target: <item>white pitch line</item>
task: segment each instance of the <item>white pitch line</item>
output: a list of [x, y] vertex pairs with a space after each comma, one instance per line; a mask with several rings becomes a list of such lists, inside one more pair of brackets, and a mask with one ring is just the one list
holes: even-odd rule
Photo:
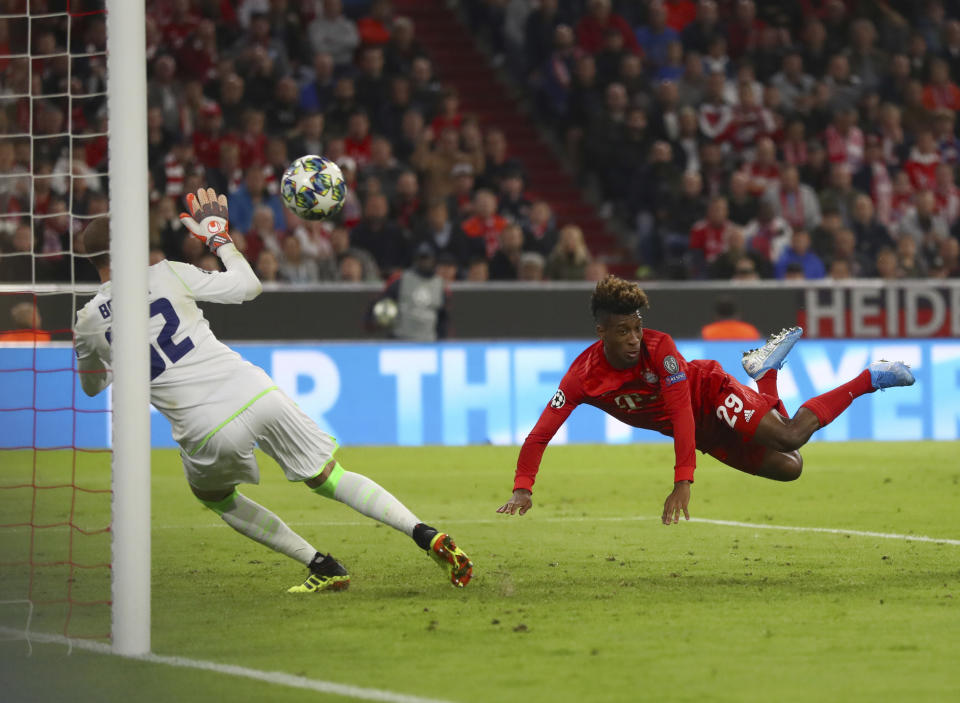
[[752, 523], [722, 520], [695, 518], [691, 518], [691, 522], [707, 523], [715, 525], [759, 529], [766, 529], [787, 531], [823, 533], [908, 541], [925, 542], [960, 546], [960, 540], [925, 536], [890, 533], [819, 527], [789, 526]]
[[[284, 686], [343, 696], [363, 700], [391, 703], [452, 703], [442, 700], [404, 694], [378, 689], [361, 687], [309, 678], [276, 671], [262, 671], [245, 667], [182, 657], [151, 654], [122, 658], [176, 667], [202, 670]], [[29, 633], [29, 641], [65, 645], [105, 655], [117, 656], [107, 643], [74, 639], [58, 635], [39, 633]], [[0, 635], [25, 637], [24, 631], [0, 626]]]
[[[785, 531], [822, 533], [907, 541], [922, 542], [960, 546], [960, 540], [927, 536], [821, 527], [777, 525], [699, 518], [691, 518], [690, 522], [696, 522], [721, 526]], [[543, 522], [558, 523], [581, 522], [626, 522], [659, 520], [659, 516], [612, 516], [608, 517], [572, 516], [570, 517], [550, 517], [528, 518]], [[375, 521], [311, 521], [287, 522], [288, 526], [301, 528], [322, 527], [365, 527], [375, 526]], [[227, 529], [228, 525], [220, 521], [200, 524], [154, 524], [152, 530], [221, 529]], [[442, 520], [443, 524], [461, 525], [490, 524], [501, 523], [511, 518], [511, 515], [497, 518], [460, 519]], [[511, 519], [519, 519], [516, 515]]]

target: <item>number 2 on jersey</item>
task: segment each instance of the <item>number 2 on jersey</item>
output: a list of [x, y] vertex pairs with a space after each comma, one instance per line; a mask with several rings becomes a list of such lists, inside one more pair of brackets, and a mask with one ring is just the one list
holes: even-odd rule
[[[178, 343], [173, 342], [173, 337], [179, 326], [180, 320], [169, 300], [165, 298], [159, 298], [152, 303], [149, 308], [150, 318], [160, 315], [164, 318], [164, 325], [156, 339], [157, 344], [172, 364], [177, 361], [194, 348], [194, 344], [190, 338], [186, 337]], [[151, 381], [158, 377], [166, 368], [166, 364], [152, 343], [149, 347], [151, 364]], [[105, 333], [108, 344], [112, 344], [112, 331], [109, 327]]]
[[[172, 339], [179, 326], [180, 320], [169, 300], [165, 298], [159, 298], [151, 303], [149, 311], [151, 319], [160, 314], [164, 319], [164, 325], [156, 339], [157, 345], [172, 365], [194, 348], [194, 344], [188, 336], [176, 344]], [[151, 382], [167, 368], [165, 362], [154, 346], [150, 344], [151, 368]]]
[[[737, 396], [731, 393], [726, 398], [723, 406], [718, 406], [716, 412], [717, 416], [721, 419], [726, 421], [729, 426], [733, 428], [737, 420], [737, 415], [743, 408], [743, 401]], [[728, 409], [732, 410], [732, 415], [728, 413]]]

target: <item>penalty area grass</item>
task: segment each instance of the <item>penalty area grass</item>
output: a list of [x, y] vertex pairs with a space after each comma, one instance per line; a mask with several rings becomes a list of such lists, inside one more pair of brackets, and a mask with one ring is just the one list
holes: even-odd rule
[[[345, 448], [337, 455], [346, 468], [376, 479], [428, 523], [450, 532], [475, 561], [475, 576], [467, 589], [453, 589], [438, 568], [404, 536], [284, 480], [278, 468], [261, 454], [262, 484], [240, 490], [275, 512], [318, 549], [331, 552], [351, 570], [352, 586], [347, 592], [292, 597], [284, 590], [305, 578], [304, 568], [234, 533], [190, 496], [176, 451], [153, 452], [153, 652], [445, 701], [778, 701], [939, 701], [960, 698], [960, 670], [955, 661], [960, 625], [960, 545], [861, 535], [761, 529], [693, 521], [665, 528], [657, 519], [673, 479], [671, 445], [559, 446], [547, 449], [530, 513], [520, 519], [493, 512], [509, 497], [517, 448]], [[960, 472], [955, 443], [814, 443], [804, 449], [805, 473], [798, 482], [784, 484], [753, 478], [701, 456], [690, 507], [694, 518], [960, 539]], [[134, 689], [143, 700], [304, 700], [304, 690], [78, 651], [67, 658], [65, 646], [37, 645], [29, 660], [23, 640], [0, 643], [8, 701], [43, 700], [67, 689], [75, 700], [126, 701]], [[24, 596], [10, 592], [11, 579], [0, 579], [0, 600]], [[310, 700], [347, 700], [338, 696], [309, 692]], [[2, 609], [0, 625], [22, 628]]]

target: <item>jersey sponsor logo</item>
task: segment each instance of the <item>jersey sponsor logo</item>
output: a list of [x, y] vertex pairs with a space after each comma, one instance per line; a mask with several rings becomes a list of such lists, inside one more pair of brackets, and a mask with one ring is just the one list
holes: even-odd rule
[[615, 397], [614, 402], [617, 407], [623, 410], [631, 411], [640, 409], [644, 405], [655, 401], [659, 398], [659, 394], [637, 393], [625, 393]]
[[560, 409], [566, 404], [565, 395], [562, 390], [558, 389], [550, 402], [550, 406], [555, 409]]
[[743, 415], [746, 422], [750, 421], [755, 412], [754, 408], [744, 411]]
[[659, 378], [655, 373], [647, 369], [644, 373], [644, 380], [649, 384], [655, 384], [658, 382]]
[[664, 358], [663, 366], [667, 373], [671, 375], [678, 373], [680, 369], [679, 364], [676, 358], [671, 355], [669, 355]]
[[685, 372], [680, 372], [671, 375], [665, 378], [665, 385], [669, 386], [687, 379]]

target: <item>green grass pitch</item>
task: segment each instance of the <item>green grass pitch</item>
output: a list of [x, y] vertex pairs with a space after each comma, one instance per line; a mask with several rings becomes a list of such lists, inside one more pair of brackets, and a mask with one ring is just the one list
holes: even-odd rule
[[[306, 574], [300, 566], [236, 534], [190, 497], [175, 451], [153, 452], [153, 652], [451, 701], [764, 701], [960, 701], [960, 545], [838, 534], [769, 530], [692, 522], [666, 527], [656, 521], [673, 478], [671, 445], [552, 447], [547, 451], [530, 514], [509, 519], [493, 511], [510, 496], [516, 448], [343, 448], [338, 457], [346, 467], [377, 479], [426, 521], [450, 531], [475, 560], [475, 577], [466, 589], [456, 590], [408, 538], [284, 480], [279, 470], [264, 457], [261, 485], [243, 488], [247, 495], [269, 507], [321, 550], [330, 551], [352, 570], [350, 591], [296, 598], [283, 592]], [[691, 504], [693, 517], [788, 526], [809, 526], [960, 539], [960, 464], [956, 443], [816, 443], [806, 447], [804, 477], [783, 485], [751, 477], [702, 457]], [[0, 677], [3, 701], [330, 701], [347, 699], [219, 674], [168, 667], [35, 643], [29, 658], [23, 640], [0, 642]], [[102, 569], [76, 575], [75, 597], [107, 597], [109, 575]], [[75, 608], [70, 630], [79, 633], [108, 629], [106, 608]], [[82, 457], [76, 473], [79, 483], [93, 488], [107, 483], [103, 456]], [[76, 512], [91, 527], [106, 520], [108, 496], [84, 495]], [[53, 519], [69, 507], [69, 490], [41, 492], [36, 516]], [[0, 601], [24, 597], [24, 569], [1, 567]], [[0, 524], [22, 515], [25, 492], [0, 490]], [[24, 545], [26, 530], [0, 530], [0, 562], [10, 561]], [[109, 541], [102, 537], [75, 537], [76, 559], [104, 557]], [[52, 559], [65, 547], [65, 531], [49, 530], [34, 544], [39, 556]], [[36, 592], [54, 597], [65, 579], [62, 570], [52, 567], [37, 572]], [[4, 482], [32, 470], [31, 456], [2, 454]], [[62, 632], [64, 614], [54, 606], [37, 612], [35, 631]], [[38, 471], [43, 481], [72, 470], [63, 457], [47, 456]], [[0, 604], [0, 626], [22, 627], [22, 608]]]

